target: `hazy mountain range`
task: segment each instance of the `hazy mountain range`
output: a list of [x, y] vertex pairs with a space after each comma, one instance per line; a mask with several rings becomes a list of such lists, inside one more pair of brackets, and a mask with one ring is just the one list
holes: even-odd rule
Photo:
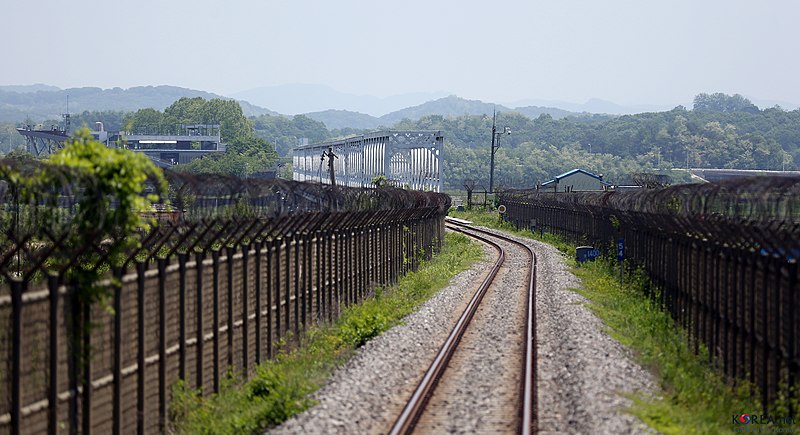
[[[214, 98], [227, 99], [232, 98], [203, 91], [171, 86], [145, 86], [126, 89], [119, 88], [105, 89], [90, 87], [63, 89], [41, 84], [26, 86], [0, 86], [0, 122], [22, 122], [28, 119], [39, 122], [48, 119], [59, 119], [67, 110], [71, 113], [81, 113], [85, 111], [134, 111], [144, 108], [163, 110], [181, 97], [212, 99]], [[244, 113], [249, 116], [256, 116], [264, 114], [276, 115], [276, 112], [244, 102], [240, 101]]]
[[[248, 101], [259, 106], [266, 107], [284, 114], [325, 114], [319, 116], [330, 119], [331, 111], [346, 111], [364, 114], [383, 121], [397, 121], [407, 116], [391, 115], [413, 107], [422, 106], [426, 103], [449, 96], [448, 92], [414, 93], [398, 95], [383, 98], [363, 95], [355, 95], [337, 91], [327, 86], [302, 84], [283, 85], [257, 88], [239, 92], [229, 95], [237, 99]], [[535, 107], [543, 107], [549, 109], [560, 109], [565, 112], [586, 113], [598, 113], [618, 115], [657, 111], [671, 110], [676, 105], [645, 105], [625, 106], [599, 99], [592, 99], [582, 104], [558, 101], [528, 99], [504, 103], [502, 110], [507, 112], [510, 108]], [[463, 104], [453, 107], [457, 114], [479, 114], [486, 113], [486, 109], [480, 109]], [[453, 101], [449, 99], [438, 107], [445, 105], [449, 106]], [[487, 102], [490, 114], [492, 105]]]
[[386, 97], [377, 97], [369, 95], [356, 95], [340, 92], [326, 86], [306, 84], [289, 84], [277, 86], [255, 88], [231, 94], [230, 96], [239, 100], [244, 100], [260, 106], [269, 108], [283, 114], [291, 115], [332, 110], [344, 110], [362, 113], [377, 117], [408, 107], [447, 96], [447, 92], [411, 93]]
[[[469, 115], [491, 115], [494, 110], [501, 112], [515, 111], [533, 118], [545, 113], [557, 118], [603, 114], [618, 115], [669, 110], [675, 106], [651, 105], [624, 106], [598, 99], [592, 99], [583, 104], [543, 100], [521, 100], [505, 105], [466, 99], [443, 93], [412, 93], [383, 98], [342, 93], [324, 86], [312, 85], [288, 85], [258, 88], [224, 96], [203, 91], [172, 86], [148, 86], [105, 89], [90, 87], [63, 89], [45, 84], [0, 86], [0, 122], [23, 122], [28, 119], [37, 122], [59, 118], [67, 109], [68, 98], [70, 114], [86, 111], [134, 111], [144, 108], [162, 110], [181, 97], [238, 99], [246, 116], [293, 114], [300, 113], [325, 124], [330, 129], [352, 128], [371, 129], [381, 126], [390, 126], [405, 118], [415, 120], [428, 115], [456, 116]], [[776, 104], [790, 110], [798, 107], [790, 103], [752, 100], [761, 107], [770, 107]]]
[[304, 114], [315, 120], [325, 123], [329, 129], [351, 128], [372, 129], [382, 126], [390, 126], [404, 119], [416, 120], [428, 115], [456, 116], [469, 115], [491, 115], [495, 110], [499, 112], [518, 112], [530, 117], [534, 118], [544, 113], [550, 114], [553, 118], [582, 115], [578, 113], [568, 111], [553, 107], [545, 107], [533, 106], [513, 108], [475, 100], [468, 100], [453, 95], [426, 102], [389, 113], [380, 117], [376, 117], [361, 113], [342, 110], [329, 110]]
[[[387, 98], [357, 96], [353, 99], [324, 87], [298, 86], [281, 87], [280, 93], [271, 88], [260, 88], [259, 92], [235, 94], [272, 99], [258, 101], [262, 103], [271, 101], [283, 108], [289, 107], [287, 102], [295, 101], [295, 108], [302, 107], [300, 101], [307, 106], [357, 108], [362, 107], [385, 108], [408, 104], [379, 117], [353, 110], [337, 109], [303, 112], [306, 116], [324, 123], [330, 129], [352, 128], [369, 129], [392, 125], [405, 118], [415, 120], [428, 115], [454, 116], [491, 114], [495, 109], [500, 112], [514, 110], [532, 117], [547, 113], [556, 118], [578, 114], [554, 107], [527, 106], [513, 109], [500, 105], [450, 96], [425, 99], [438, 94], [408, 94]], [[171, 86], [151, 86], [104, 89], [93, 87], [62, 89], [52, 86], [38, 84], [27, 86], [0, 86], [0, 122], [22, 122], [29, 120], [36, 122], [58, 119], [63, 112], [80, 113], [84, 111], [134, 111], [144, 108], [163, 110], [181, 97], [193, 97], [231, 99], [228, 97], [203, 91]], [[250, 102], [238, 99], [246, 116], [277, 115], [282, 111], [275, 111]], [[317, 91], [323, 96], [317, 99]]]

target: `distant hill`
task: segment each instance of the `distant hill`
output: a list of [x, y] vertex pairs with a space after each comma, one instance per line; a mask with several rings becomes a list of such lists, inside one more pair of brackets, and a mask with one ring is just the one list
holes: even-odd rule
[[344, 110], [327, 110], [323, 111], [307, 113], [304, 115], [316, 121], [323, 122], [329, 130], [346, 128], [365, 129], [374, 129], [382, 125], [386, 125], [378, 118], [366, 114]]
[[507, 112], [513, 110], [501, 105], [496, 105], [476, 100], [469, 100], [458, 97], [454, 95], [432, 101], [416, 106], [400, 110], [383, 116], [380, 119], [389, 124], [395, 123], [404, 119], [416, 120], [429, 115], [455, 116], [470, 115], [479, 115], [492, 114], [495, 109], [501, 112]]
[[61, 90], [60, 88], [53, 86], [42, 84], [35, 84], [33, 85], [8, 85], [0, 86], [0, 91], [12, 92], [23, 93], [27, 93], [41, 91], [57, 91]]
[[657, 112], [670, 110], [677, 105], [635, 105], [627, 106], [596, 98], [593, 98], [581, 104], [560, 101], [533, 99], [529, 99], [517, 101], [509, 104], [518, 107], [556, 107], [560, 109], [575, 113], [607, 114], [616, 115], [633, 114], [647, 112]]
[[[104, 89], [94, 87], [72, 88], [63, 90], [45, 85], [35, 85], [31, 86], [0, 86], [0, 122], [20, 122], [28, 118], [34, 121], [40, 121], [48, 119], [59, 119], [61, 114], [67, 110], [67, 96], [69, 100], [69, 113], [79, 113], [86, 111], [135, 111], [143, 108], [164, 109], [182, 97], [211, 99], [216, 98], [229, 100], [230, 98], [202, 91], [172, 86], [144, 86], [125, 89], [120, 88]], [[264, 114], [274, 115], [278, 113], [243, 101], [239, 102], [246, 116], [256, 116]]]
[[534, 119], [543, 114], [548, 114], [555, 119], [565, 118], [569, 116], [588, 116], [591, 114], [583, 113], [578, 113], [554, 107], [532, 106], [528, 106], [524, 107], [518, 107], [512, 110]]
[[[498, 105], [477, 100], [471, 100], [452, 95], [395, 110], [378, 117], [359, 111], [341, 109], [349, 104], [375, 108], [394, 106], [404, 102], [417, 101], [435, 94], [407, 94], [384, 98], [343, 94], [323, 86], [301, 85], [288, 85], [280, 87], [263, 88], [235, 94], [239, 98], [249, 95], [258, 98], [272, 98], [276, 101], [291, 100], [290, 96], [305, 95], [317, 105], [337, 108], [304, 113], [308, 118], [324, 123], [328, 129], [373, 129], [383, 126], [389, 127], [404, 119], [415, 121], [425, 116], [436, 115], [455, 117], [466, 115], [491, 115], [494, 110], [498, 112], [517, 112], [533, 119], [546, 113], [556, 119], [572, 117], [588, 122], [604, 119], [605, 115], [593, 115], [584, 111], [578, 112], [550, 106], [528, 105], [512, 108], [508, 105]], [[69, 97], [69, 112], [76, 115], [85, 111], [117, 111], [130, 112], [145, 108], [163, 110], [181, 97], [212, 99], [216, 98], [227, 99], [231, 98], [203, 91], [173, 86], [143, 86], [126, 89], [119, 88], [105, 89], [90, 87], [63, 89], [43, 84], [0, 86], [0, 122], [22, 122], [29, 119], [35, 122], [57, 119], [67, 110], [67, 97]], [[275, 115], [279, 113], [250, 103], [244, 100], [238, 100], [246, 116]], [[620, 106], [598, 100], [592, 100], [582, 107], [607, 108], [609, 113], [621, 111]]]
[[534, 106], [515, 108], [514, 109], [477, 100], [469, 100], [452, 95], [446, 97], [396, 111], [377, 118], [366, 114], [342, 110], [329, 110], [318, 112], [307, 113], [306, 116], [324, 123], [330, 129], [354, 128], [359, 129], [372, 129], [382, 126], [390, 126], [404, 119], [415, 121], [428, 115], [439, 115], [447, 117], [456, 117], [466, 115], [491, 115], [495, 109], [499, 112], [517, 112], [534, 119], [545, 112], [557, 120], [569, 116], [580, 117], [589, 116], [588, 114], [578, 113], [551, 107], [542, 107]]
[[423, 92], [402, 94], [385, 97], [378, 97], [370, 95], [356, 95], [338, 91], [327, 86], [310, 84], [288, 84], [276, 86], [260, 87], [231, 94], [232, 97], [277, 110], [281, 113], [290, 115], [321, 112], [331, 109], [335, 109], [366, 114], [376, 117], [404, 108], [445, 96], [445, 92]]

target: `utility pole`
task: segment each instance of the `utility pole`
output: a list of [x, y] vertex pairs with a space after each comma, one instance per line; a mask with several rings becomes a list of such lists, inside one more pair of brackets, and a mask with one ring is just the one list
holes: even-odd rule
[[496, 110], [494, 110], [493, 117], [492, 133], [491, 146], [490, 169], [490, 174], [489, 193], [493, 193], [494, 166], [495, 155], [496, 149]]
[[499, 139], [498, 135], [505, 134], [511, 135], [511, 129], [505, 126], [503, 132], [497, 132], [496, 125], [496, 109], [493, 112], [492, 139], [491, 145], [490, 168], [490, 175], [489, 192], [490, 194], [494, 193], [493, 186], [494, 177], [495, 155], [497, 148], [499, 148]]
[[327, 156], [328, 158], [328, 163], [330, 175], [331, 185], [334, 186], [336, 185], [335, 174], [334, 163], [334, 159], [339, 157], [333, 153], [332, 148], [333, 147], [329, 147], [327, 152], [323, 152], [323, 158]]

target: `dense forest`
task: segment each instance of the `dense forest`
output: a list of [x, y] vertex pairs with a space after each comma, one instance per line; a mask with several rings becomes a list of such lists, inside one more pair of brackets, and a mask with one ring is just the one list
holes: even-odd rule
[[[613, 182], [625, 182], [633, 173], [658, 172], [674, 176], [673, 167], [790, 170], [800, 169], [800, 110], [786, 111], [778, 107], [760, 109], [740, 95], [700, 94], [695, 98], [692, 110], [679, 106], [670, 111], [618, 116], [586, 114], [557, 118], [545, 113], [533, 118], [514, 111], [500, 112], [497, 116], [498, 131], [508, 126], [513, 133], [499, 137], [499, 148], [496, 155], [496, 182], [498, 186], [531, 187], [573, 168], [583, 168], [598, 174]], [[128, 130], [158, 126], [163, 130], [184, 123], [221, 123], [223, 136], [233, 152], [222, 158], [204, 159], [189, 166], [188, 170], [244, 175], [276, 167], [279, 155], [285, 163], [292, 150], [304, 137], [311, 143], [363, 133], [370, 130], [350, 128], [330, 130], [321, 122], [304, 115], [289, 116], [265, 115], [245, 117], [239, 104], [230, 100], [191, 98], [182, 98], [163, 110], [145, 109], [126, 113], [117, 111], [85, 112], [72, 116], [73, 128], [82, 125], [93, 126], [95, 121], [102, 121], [108, 131]], [[470, 115], [454, 116], [428, 115], [417, 120], [404, 119], [388, 127], [392, 129], [440, 130], [445, 138], [444, 174], [448, 190], [460, 188], [466, 178], [474, 179], [479, 186], [488, 186], [492, 117], [488, 115]], [[11, 124], [0, 124], [0, 151], [6, 152], [23, 143]]]
[[[499, 136], [499, 148], [496, 154], [495, 180], [497, 186], [518, 187], [532, 187], [570, 169], [582, 168], [604, 176], [606, 180], [617, 183], [627, 183], [633, 174], [644, 172], [667, 174], [676, 182], [687, 181], [687, 173], [671, 171], [675, 168], [721, 168], [738, 169], [793, 170], [800, 167], [800, 110], [785, 111], [778, 107], [760, 110], [741, 95], [700, 94], [695, 98], [693, 111], [680, 106], [669, 111], [620, 116], [594, 115], [569, 116], [557, 120], [545, 113], [533, 119], [517, 112], [498, 112], [497, 120], [498, 132], [509, 126], [512, 134]], [[393, 125], [393, 129], [440, 130], [445, 138], [444, 182], [448, 189], [460, 189], [465, 179], [474, 179], [479, 186], [488, 187], [492, 118], [488, 115], [448, 117], [433, 115], [416, 120], [405, 119]], [[334, 131], [332, 135], [360, 134], [360, 130]]]
[[[593, 120], [569, 117], [557, 120], [546, 114], [532, 119], [516, 113], [498, 113], [498, 131], [508, 126], [513, 134], [501, 136], [496, 157], [496, 179], [499, 185], [530, 187], [547, 180], [560, 173], [575, 168], [583, 168], [606, 176], [607, 181], [623, 182], [634, 172], [665, 172], [677, 167], [785, 170], [800, 168], [800, 109], [788, 112], [776, 107], [760, 111], [739, 96], [700, 94], [696, 100], [695, 109], [691, 111], [679, 106], [668, 112], [647, 113]], [[488, 168], [492, 118], [488, 116], [468, 116], [453, 118], [430, 116], [417, 121], [401, 121], [394, 128], [441, 130], [446, 138], [445, 174], [450, 188], [458, 188], [465, 177], [474, 179], [479, 183], [488, 184]], [[730, 102], [741, 99], [746, 103], [741, 110]]]

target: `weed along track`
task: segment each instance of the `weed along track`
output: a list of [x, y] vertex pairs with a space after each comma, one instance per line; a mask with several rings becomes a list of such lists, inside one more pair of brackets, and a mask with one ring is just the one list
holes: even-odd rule
[[459, 232], [494, 247], [499, 254], [491, 271], [475, 293], [394, 424], [390, 434], [459, 432], [474, 433], [530, 433], [535, 430], [536, 420], [535, 387], [535, 305], [536, 257], [531, 248], [507, 237], [468, 226], [465, 222], [448, 219], [447, 229]]

